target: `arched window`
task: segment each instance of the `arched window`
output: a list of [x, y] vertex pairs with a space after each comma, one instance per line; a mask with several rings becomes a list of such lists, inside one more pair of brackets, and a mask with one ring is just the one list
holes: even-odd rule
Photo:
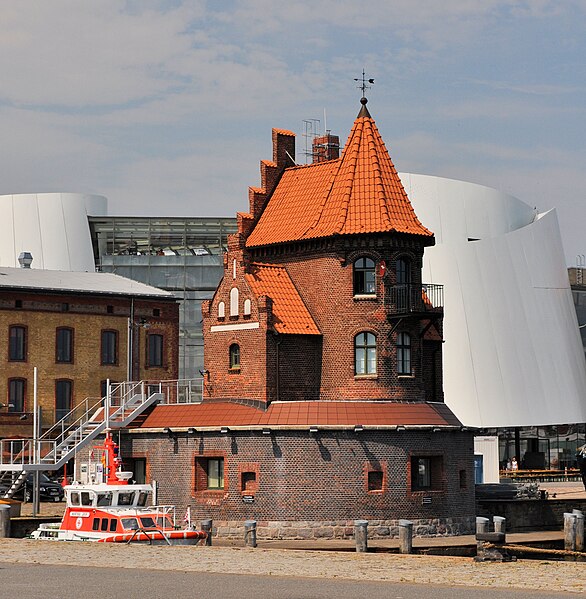
[[251, 300], [249, 299], [244, 300], [243, 311], [244, 316], [250, 316], [251, 314]]
[[409, 334], [402, 332], [397, 335], [397, 341], [396, 345], [397, 349], [397, 373], [400, 375], [411, 375], [411, 338]]
[[65, 417], [69, 413], [72, 408], [72, 381], [67, 379], [60, 380], [56, 380], [55, 385], [55, 419], [58, 421]]
[[235, 287], [230, 290], [230, 316], [238, 316], [239, 312], [239, 293], [238, 288]]
[[363, 257], [358, 259], [354, 262], [353, 269], [353, 285], [354, 295], [373, 295], [376, 293], [375, 284], [375, 262], [369, 258]]
[[377, 368], [376, 343], [376, 336], [372, 333], [364, 332], [356, 335], [354, 344], [355, 348], [355, 375], [376, 374]]
[[26, 383], [25, 379], [13, 378], [8, 380], [8, 412], [24, 412], [25, 408], [25, 395]]
[[411, 283], [411, 268], [410, 261], [405, 258], [399, 258], [396, 263], [396, 281], [397, 285], [407, 285]]
[[25, 326], [16, 325], [18, 326], [9, 326], [9, 353], [8, 357], [9, 361], [26, 361], [27, 345], [27, 331]]
[[69, 363], [73, 362], [73, 329], [66, 327], [58, 327], [56, 330], [56, 362], [61, 363]]
[[230, 365], [230, 369], [240, 369], [240, 348], [238, 344], [231, 344], [229, 351]]
[[219, 302], [218, 307], [218, 318], [224, 318], [225, 316], [225, 303], [223, 302]]

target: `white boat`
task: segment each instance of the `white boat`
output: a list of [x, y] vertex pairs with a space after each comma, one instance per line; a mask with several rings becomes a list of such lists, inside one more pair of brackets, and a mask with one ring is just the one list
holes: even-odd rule
[[61, 523], [43, 523], [31, 534], [31, 538], [42, 540], [86, 541], [124, 543], [137, 542], [155, 544], [184, 545], [195, 545], [208, 535], [203, 531], [193, 529], [188, 517], [182, 527], [175, 524], [175, 506], [160, 506], [150, 505], [153, 497], [153, 485], [128, 483], [133, 473], [115, 469], [121, 464], [115, 443], [111, 440], [111, 434], [107, 433], [101, 455], [100, 482], [83, 483], [75, 482], [64, 487], [66, 503], [66, 509]]

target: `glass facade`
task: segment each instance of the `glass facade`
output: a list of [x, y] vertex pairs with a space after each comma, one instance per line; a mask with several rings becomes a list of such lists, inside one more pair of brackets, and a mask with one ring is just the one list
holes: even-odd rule
[[179, 378], [198, 378], [203, 367], [203, 338], [201, 324], [201, 301], [211, 298], [223, 273], [223, 253], [227, 246], [227, 236], [236, 231], [236, 220], [232, 218], [188, 218], [124, 217], [109, 216], [105, 217], [89, 217], [89, 222], [97, 270], [104, 272], [110, 272], [169, 291], [180, 300], [179, 349]]

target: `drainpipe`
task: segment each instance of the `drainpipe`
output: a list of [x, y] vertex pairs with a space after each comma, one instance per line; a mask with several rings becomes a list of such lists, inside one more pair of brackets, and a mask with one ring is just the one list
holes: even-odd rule
[[127, 352], [127, 380], [130, 381], [134, 380], [133, 377], [133, 364], [134, 342], [134, 299], [132, 296], [130, 306], [130, 316], [128, 320], [128, 329]]

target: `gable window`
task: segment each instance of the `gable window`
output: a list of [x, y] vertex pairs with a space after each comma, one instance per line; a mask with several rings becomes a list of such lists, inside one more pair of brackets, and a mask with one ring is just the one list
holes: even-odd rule
[[376, 364], [377, 360], [376, 353], [376, 337], [373, 333], [363, 332], [355, 336], [355, 375], [376, 374]]
[[439, 490], [442, 488], [443, 462], [441, 456], [413, 456], [411, 459], [411, 491], [434, 490]]
[[239, 312], [239, 289], [235, 287], [230, 290], [230, 316], [238, 316]]
[[402, 332], [397, 335], [397, 341], [396, 345], [397, 351], [397, 373], [400, 375], [411, 375], [411, 338], [409, 334]]
[[148, 367], [163, 367], [163, 336], [159, 334], [149, 334], [147, 338], [148, 352]]
[[70, 328], [62, 327], [56, 329], [56, 362], [61, 363], [71, 363], [73, 360], [73, 330]]
[[250, 299], [246, 299], [244, 302], [243, 312], [244, 316], [250, 316], [251, 314], [251, 301]]
[[8, 385], [8, 412], [24, 412], [25, 400], [25, 387], [26, 381], [23, 379], [10, 379]]
[[373, 260], [369, 258], [363, 257], [358, 259], [354, 262], [353, 269], [353, 285], [354, 295], [375, 295], [375, 264]]
[[229, 349], [230, 365], [230, 369], [236, 370], [240, 370], [240, 348], [238, 344], [232, 344]]
[[117, 355], [118, 335], [117, 331], [109, 330], [103, 330], [101, 336], [101, 361], [102, 365], [116, 365], [118, 360]]
[[26, 327], [22, 326], [11, 326], [9, 329], [9, 361], [25, 361], [26, 359], [27, 341], [26, 336]]
[[223, 302], [219, 302], [218, 307], [218, 318], [224, 318], [225, 316], [225, 303]]
[[63, 379], [61, 380], [57, 380], [55, 384], [55, 415], [56, 421], [58, 421], [65, 417], [71, 410], [72, 406], [72, 381], [67, 379]]

